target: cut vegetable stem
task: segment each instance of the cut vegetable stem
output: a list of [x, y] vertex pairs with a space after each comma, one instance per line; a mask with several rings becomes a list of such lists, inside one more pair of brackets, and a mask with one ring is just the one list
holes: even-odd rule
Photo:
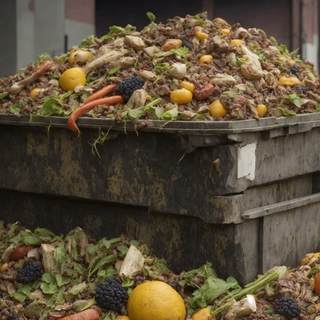
[[282, 273], [281, 270], [277, 271], [279, 270], [272, 271], [275, 269], [271, 269], [270, 272], [265, 273], [264, 275], [252, 282], [248, 284], [242, 289], [235, 289], [218, 301], [217, 305], [221, 305], [211, 313], [214, 317], [224, 310], [230, 307], [232, 304], [228, 303], [228, 302], [222, 305], [221, 304], [226, 301], [226, 300], [231, 299], [237, 300], [248, 294], [252, 294], [256, 292], [260, 288], [273, 281], [277, 280]]

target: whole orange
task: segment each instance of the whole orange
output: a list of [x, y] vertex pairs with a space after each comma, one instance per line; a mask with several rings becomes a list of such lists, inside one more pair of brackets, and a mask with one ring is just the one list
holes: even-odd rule
[[267, 111], [267, 107], [263, 104], [260, 104], [256, 106], [257, 114], [258, 112], [259, 117], [263, 117]]
[[79, 67], [72, 67], [63, 72], [60, 77], [59, 82], [61, 88], [66, 91], [73, 91], [76, 86], [80, 85], [84, 86], [86, 83], [86, 75], [83, 69]]
[[127, 304], [127, 309], [130, 320], [185, 320], [186, 312], [185, 304], [182, 298], [178, 292], [165, 282], [159, 281], [150, 281], [138, 285], [130, 294]]
[[212, 117], [215, 118], [223, 117], [227, 114], [227, 110], [224, 106], [220, 101], [221, 100], [216, 100], [210, 104], [209, 107], [209, 111]]

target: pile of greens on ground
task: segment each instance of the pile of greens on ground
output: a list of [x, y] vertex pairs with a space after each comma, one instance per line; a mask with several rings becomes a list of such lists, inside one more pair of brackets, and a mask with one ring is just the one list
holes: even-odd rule
[[[280, 297], [292, 298], [299, 309], [300, 319], [313, 319], [320, 315], [319, 298], [314, 292], [312, 283], [320, 265], [320, 255], [307, 256], [300, 267], [290, 270], [284, 266], [273, 268], [242, 288], [234, 277], [229, 277], [225, 280], [218, 277], [209, 262], [195, 270], [183, 271], [179, 274], [174, 274], [165, 260], [156, 257], [143, 241], [131, 240], [122, 235], [118, 238], [109, 239], [103, 238], [99, 240], [90, 239], [82, 229], [78, 227], [72, 230], [66, 235], [57, 235], [44, 228], [38, 228], [33, 231], [24, 228], [19, 223], [5, 224], [0, 220], [0, 311], [1, 319], [55, 319], [82, 311], [93, 307], [99, 311], [101, 319], [112, 320], [121, 315], [126, 315], [126, 305], [124, 300], [122, 309], [110, 310], [101, 307], [96, 298], [96, 287], [106, 279], [114, 278], [129, 295], [133, 288], [145, 281], [160, 280], [169, 284], [180, 293], [186, 304], [188, 318], [200, 310], [206, 307], [216, 319], [233, 319], [240, 316], [247, 319], [280, 319], [280, 315], [275, 312]], [[22, 276], [21, 272], [29, 262], [40, 266], [41, 273], [32, 278], [35, 274], [34, 270]]]

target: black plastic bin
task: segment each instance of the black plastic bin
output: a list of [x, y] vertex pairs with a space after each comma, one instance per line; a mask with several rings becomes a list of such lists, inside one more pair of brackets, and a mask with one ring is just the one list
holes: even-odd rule
[[[66, 129], [66, 118], [19, 117], [8, 115], [0, 115], [0, 146], [2, 151], [0, 169], [0, 197], [3, 208], [0, 217], [7, 222], [19, 221], [30, 228], [41, 226], [49, 228], [55, 232], [64, 233], [79, 225], [94, 237], [115, 237], [123, 233], [133, 238], [145, 240], [158, 256], [166, 258], [176, 272], [193, 269], [210, 260], [221, 277], [234, 276], [243, 283], [253, 280], [257, 274], [277, 265], [296, 266], [307, 252], [319, 250], [318, 227], [320, 220], [320, 152], [317, 147], [320, 136], [320, 113], [286, 118], [274, 118], [229, 122], [174, 122], [152, 121], [140, 131], [135, 128], [142, 122], [117, 123], [104, 119], [81, 118], [78, 122], [81, 132], [79, 136]], [[96, 144], [99, 155], [94, 154], [94, 145], [99, 136], [105, 140], [102, 144]]]

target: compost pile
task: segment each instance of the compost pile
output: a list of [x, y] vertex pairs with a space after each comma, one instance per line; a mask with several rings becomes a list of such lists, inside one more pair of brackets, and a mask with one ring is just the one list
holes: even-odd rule
[[[143, 241], [132, 240], [122, 235], [117, 238], [96, 240], [91, 238], [79, 227], [72, 230], [66, 235], [57, 235], [44, 228], [37, 228], [33, 231], [24, 228], [19, 223], [5, 224], [0, 220], [0, 316], [2, 320], [23, 319], [47, 319], [52, 320], [78, 314], [84, 311], [93, 312], [94, 316], [87, 318], [111, 320], [122, 317], [127, 317], [128, 311], [127, 304], [128, 298], [135, 288], [144, 283], [157, 280], [170, 286], [183, 298], [182, 304], [186, 311], [186, 319], [198, 320], [205, 319], [292, 319], [320, 319], [320, 301], [319, 297], [320, 281], [316, 276], [320, 269], [320, 253], [307, 254], [299, 267], [292, 269], [283, 266], [275, 267], [242, 288], [232, 275], [225, 280], [218, 277], [209, 262], [197, 269], [186, 271], [176, 274], [171, 271], [168, 262], [155, 256]], [[289, 311], [284, 308], [286, 304], [290, 306]]]
[[222, 121], [241, 120], [272, 116], [277, 117], [316, 112], [320, 110], [319, 77], [315, 72], [312, 64], [301, 60], [297, 51], [289, 52], [286, 46], [277, 42], [273, 37], [268, 37], [263, 30], [255, 28], [244, 29], [239, 23], [231, 25], [221, 18], [208, 20], [205, 13], [168, 19], [166, 23], [155, 23], [156, 17], [151, 13], [146, 13], [151, 22], [138, 32], [134, 26], [128, 25], [124, 27], [112, 26], [107, 34], [100, 38], [90, 36], [79, 45], [68, 52], [52, 58], [45, 54], [17, 74], [0, 80], [0, 113], [5, 114], [51, 116], [69, 117], [75, 109], [79, 110], [68, 125], [69, 129], [78, 132], [75, 122], [82, 115], [93, 117], [108, 118], [118, 122], [138, 119], [152, 120], [162, 120], [167, 121], [178, 120], [189, 121], [218, 120]]

